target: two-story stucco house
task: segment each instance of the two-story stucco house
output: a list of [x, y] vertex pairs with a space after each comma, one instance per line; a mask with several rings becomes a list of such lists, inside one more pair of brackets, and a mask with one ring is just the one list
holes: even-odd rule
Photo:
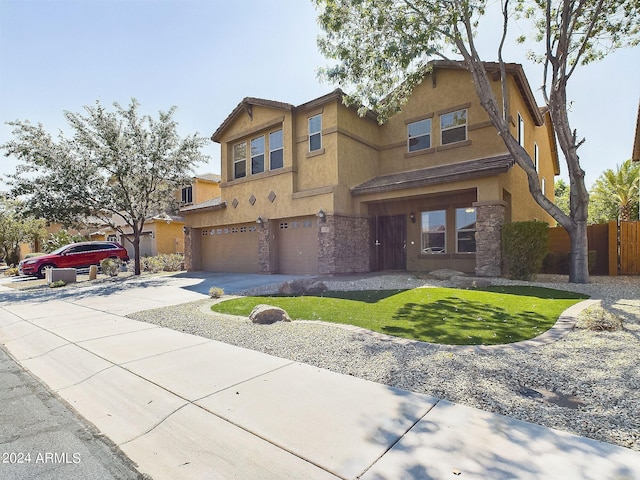
[[[275, 273], [335, 274], [393, 269], [423, 271], [447, 268], [489, 276], [501, 274], [500, 227], [505, 222], [536, 219], [550, 223], [554, 220], [536, 204], [529, 192], [525, 173], [515, 164], [477, 99], [469, 72], [437, 61], [400, 112], [380, 126], [374, 112], [360, 118], [355, 109], [344, 106], [340, 89], [299, 106], [256, 98], [244, 98], [222, 123], [211, 138], [221, 144], [221, 173], [220, 196], [182, 209], [186, 227], [186, 265], [193, 270]], [[544, 193], [553, 198], [554, 176], [560, 173], [551, 119], [536, 103], [520, 64], [507, 65], [512, 131], [536, 163]], [[500, 80], [495, 77], [494, 87], [500, 99]], [[498, 72], [497, 65], [487, 64], [488, 70]]]

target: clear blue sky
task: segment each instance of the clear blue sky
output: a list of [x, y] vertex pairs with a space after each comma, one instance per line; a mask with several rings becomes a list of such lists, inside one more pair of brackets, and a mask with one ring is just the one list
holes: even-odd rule
[[[142, 104], [142, 112], [154, 115], [174, 105], [178, 107], [176, 116], [182, 136], [197, 132], [208, 138], [243, 98], [249, 96], [300, 104], [329, 92], [336, 87], [319, 81], [315, 71], [327, 62], [318, 52], [315, 39], [319, 33], [314, 8], [310, 0], [0, 0], [0, 145], [11, 138], [11, 128], [4, 122], [20, 119], [43, 124], [51, 134], [66, 128], [63, 110], [76, 112], [98, 100], [108, 107], [115, 101], [125, 105], [134, 97]], [[581, 69], [570, 86], [569, 97], [574, 101], [571, 114], [572, 125], [588, 141], [580, 150], [582, 164], [587, 174], [588, 187], [602, 171], [630, 158], [640, 91], [640, 48], [616, 52], [600, 63]], [[523, 63], [534, 93], [541, 83], [541, 69], [527, 61], [521, 46], [510, 48], [506, 60]], [[198, 166], [198, 173], [219, 172], [219, 144], [212, 143], [204, 150], [211, 158], [209, 164]], [[3, 156], [0, 160], [0, 175], [14, 172], [16, 162]], [[486, 60], [495, 60], [495, 49], [486, 47]], [[562, 173], [566, 178], [566, 167], [561, 160]], [[499, 31], [491, 25], [486, 31]], [[0, 190], [7, 186], [0, 179]]]

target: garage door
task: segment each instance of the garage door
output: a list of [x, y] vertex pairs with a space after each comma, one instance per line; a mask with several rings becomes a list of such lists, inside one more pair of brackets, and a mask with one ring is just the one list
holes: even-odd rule
[[202, 267], [204, 271], [258, 273], [258, 262], [257, 258], [258, 248], [258, 238], [256, 225], [237, 225], [228, 227], [207, 229], [202, 230]]
[[318, 260], [317, 229], [316, 218], [313, 216], [278, 221], [278, 247], [279, 269], [280, 273], [293, 274], [311, 274], [318, 273]]

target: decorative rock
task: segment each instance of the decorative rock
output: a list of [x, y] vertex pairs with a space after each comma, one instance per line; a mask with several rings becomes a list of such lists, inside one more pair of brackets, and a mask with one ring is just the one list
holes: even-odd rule
[[249, 318], [253, 323], [260, 324], [272, 324], [281, 321], [290, 322], [291, 320], [286, 311], [278, 307], [262, 304], [258, 304], [252, 311], [249, 316]]

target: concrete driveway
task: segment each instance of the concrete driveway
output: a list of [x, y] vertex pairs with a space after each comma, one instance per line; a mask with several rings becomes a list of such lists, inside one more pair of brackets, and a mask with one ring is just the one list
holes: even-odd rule
[[[231, 293], [273, 282], [278, 283], [293, 277], [208, 274], [197, 273], [134, 279], [118, 283], [32, 292], [12, 292], [0, 286], [0, 341], [13, 357], [70, 404], [124, 451], [140, 470], [156, 479], [232, 478], [247, 479], [360, 479], [371, 480], [449, 478], [481, 479], [522, 478], [598, 479], [602, 478], [640, 478], [640, 453], [630, 450], [353, 377], [126, 318], [127, 313], [206, 298], [209, 287], [218, 286]], [[60, 466], [72, 472], [73, 464]]]

